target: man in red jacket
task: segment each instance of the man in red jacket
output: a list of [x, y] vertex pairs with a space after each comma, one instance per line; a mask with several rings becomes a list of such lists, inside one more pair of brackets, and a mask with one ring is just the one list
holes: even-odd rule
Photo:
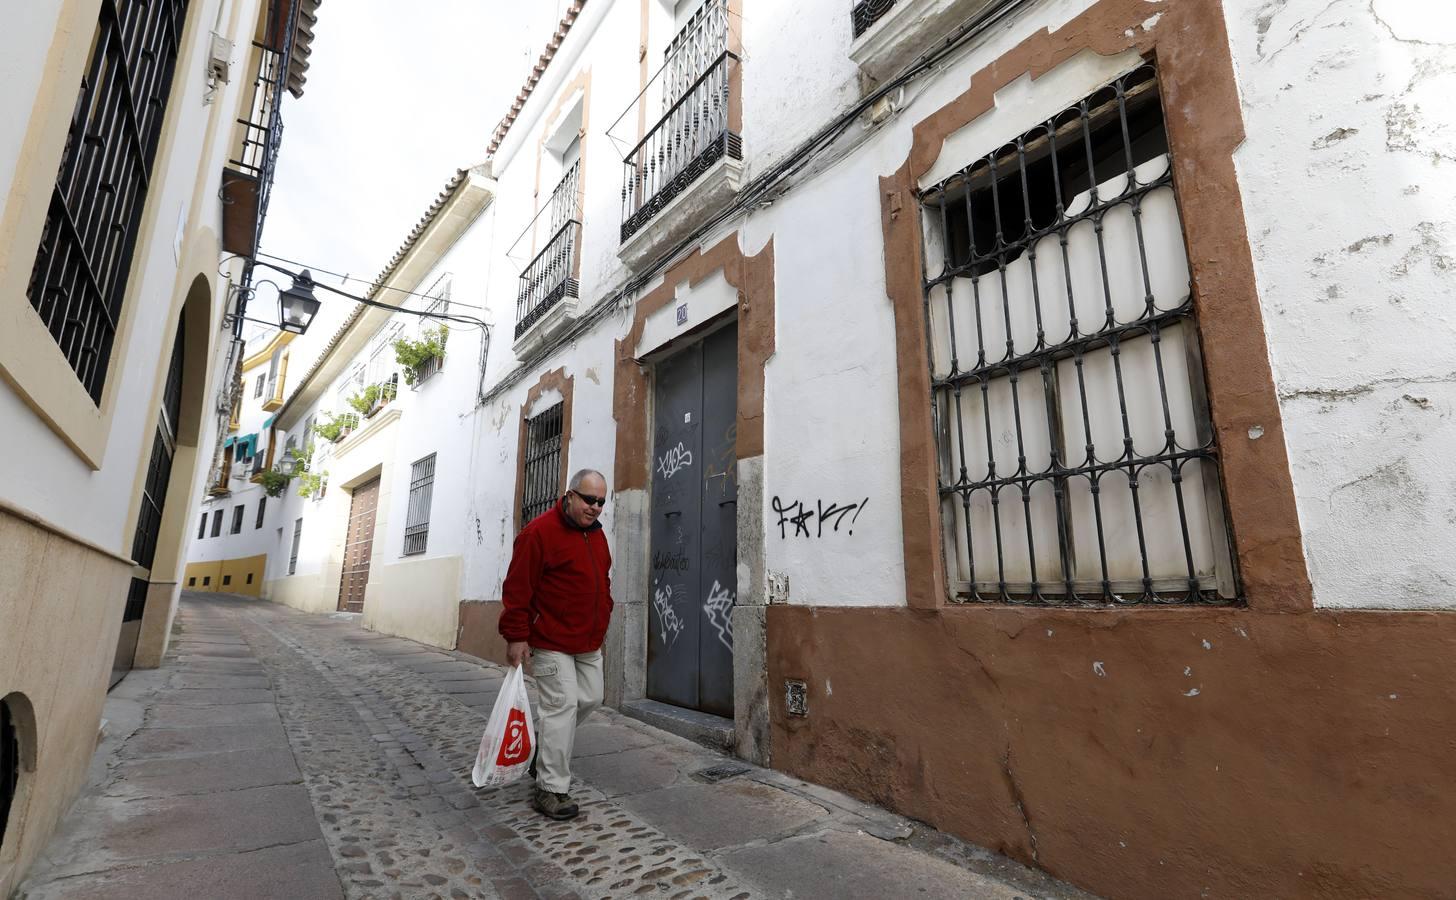
[[588, 469], [575, 473], [562, 500], [526, 525], [515, 539], [512, 558], [503, 586], [503, 610], [497, 628], [508, 643], [508, 662], [514, 667], [530, 656], [540, 699], [540, 724], [532, 773], [537, 779], [532, 804], [549, 818], [564, 820], [577, 816], [578, 806], [570, 797], [570, 764], [577, 725], [603, 702], [602, 645], [613, 607], [609, 575], [612, 557], [599, 519], [606, 501], [607, 485], [601, 473]]

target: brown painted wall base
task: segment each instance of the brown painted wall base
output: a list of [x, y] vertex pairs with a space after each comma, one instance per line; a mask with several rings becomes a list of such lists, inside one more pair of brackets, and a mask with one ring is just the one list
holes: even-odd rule
[[[1456, 895], [1456, 686], [1448, 675], [1456, 652], [1456, 614], [1333, 612], [1262, 614], [1245, 610], [1152, 609], [1102, 612], [985, 608], [839, 610], [771, 606], [768, 623], [775, 767], [881, 804], [1113, 897], [1431, 897]], [[787, 718], [783, 679], [809, 680], [809, 717]]]
[[457, 645], [459, 651], [502, 665], [506, 664], [506, 642], [499, 634], [497, 628], [502, 605], [499, 601], [462, 601], [460, 605], [459, 630]]

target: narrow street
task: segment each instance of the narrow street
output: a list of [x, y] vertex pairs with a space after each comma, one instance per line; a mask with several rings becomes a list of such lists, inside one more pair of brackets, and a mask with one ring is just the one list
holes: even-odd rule
[[735, 761], [609, 710], [599, 712], [579, 731], [574, 769], [583, 814], [569, 823], [548, 822], [528, 807], [528, 782], [476, 790], [468, 772], [504, 672], [500, 667], [360, 629], [357, 615], [307, 616], [277, 605], [234, 596], [185, 593], [175, 640], [163, 670], [133, 672], [107, 702], [105, 734], [85, 789], [19, 893], [21, 898], [509, 898], [686, 898], [1086, 897], [1040, 874], [838, 793]]

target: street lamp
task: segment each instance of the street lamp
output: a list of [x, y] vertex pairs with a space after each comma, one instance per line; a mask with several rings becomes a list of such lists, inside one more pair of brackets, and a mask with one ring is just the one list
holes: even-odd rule
[[284, 331], [301, 334], [306, 331], [317, 313], [321, 303], [313, 294], [314, 283], [309, 270], [305, 269], [294, 278], [293, 284], [289, 289], [279, 292], [280, 314], [280, 328]]

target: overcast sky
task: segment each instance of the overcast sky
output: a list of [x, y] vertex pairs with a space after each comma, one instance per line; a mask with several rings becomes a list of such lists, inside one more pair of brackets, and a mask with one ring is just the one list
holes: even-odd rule
[[[455, 170], [481, 162], [489, 139], [560, 19], [568, 0], [426, 0], [406, 5], [393, 0], [324, 0], [319, 9], [304, 97], [285, 101], [283, 144], [261, 248], [264, 252], [369, 279], [381, 271]], [[364, 292], [357, 281], [350, 290]]]

